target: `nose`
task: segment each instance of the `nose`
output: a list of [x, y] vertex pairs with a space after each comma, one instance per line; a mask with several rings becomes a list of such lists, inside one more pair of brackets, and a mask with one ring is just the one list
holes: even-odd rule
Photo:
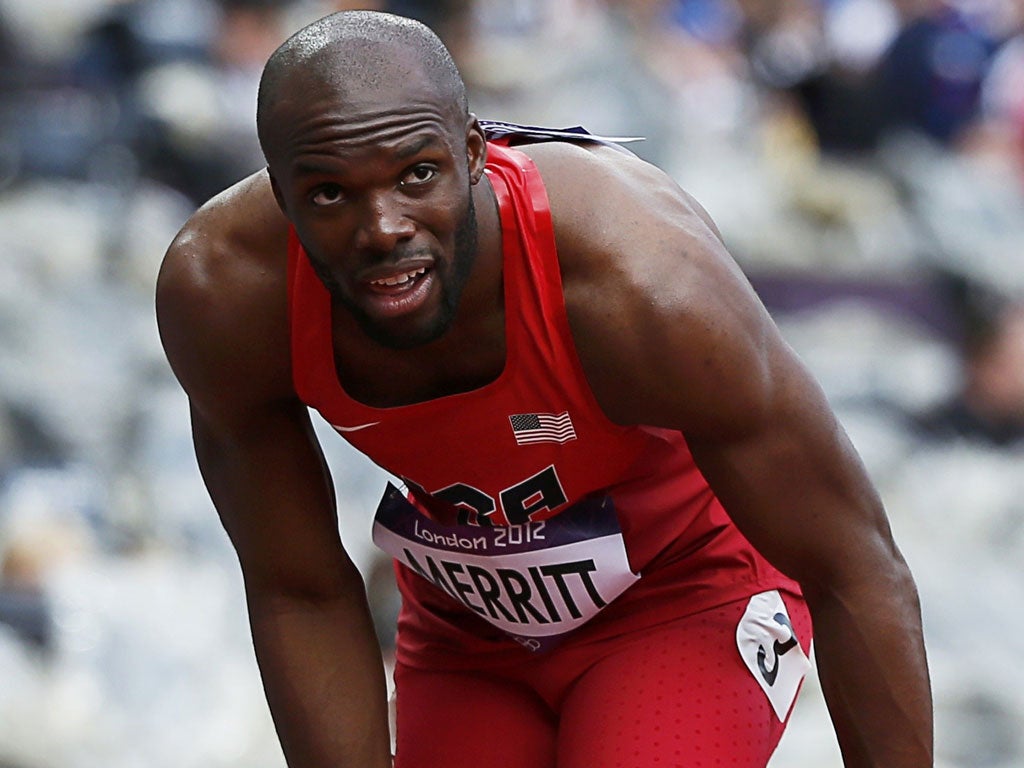
[[360, 216], [356, 237], [356, 246], [360, 249], [387, 253], [392, 251], [402, 241], [412, 237], [415, 233], [415, 223], [409, 217], [393, 191], [377, 191], [366, 196], [361, 207]]

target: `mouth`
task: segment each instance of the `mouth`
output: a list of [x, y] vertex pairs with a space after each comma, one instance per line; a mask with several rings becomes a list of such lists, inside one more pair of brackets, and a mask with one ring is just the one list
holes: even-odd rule
[[366, 276], [363, 281], [368, 312], [380, 320], [396, 318], [419, 310], [428, 303], [434, 281], [435, 273], [432, 265], [421, 264], [398, 270], [393, 268], [389, 271]]
[[426, 274], [428, 268], [424, 266], [418, 268], [395, 274], [375, 279], [369, 281], [369, 285], [378, 290], [384, 290], [388, 291], [397, 290], [402, 290], [410, 287], [421, 277]]

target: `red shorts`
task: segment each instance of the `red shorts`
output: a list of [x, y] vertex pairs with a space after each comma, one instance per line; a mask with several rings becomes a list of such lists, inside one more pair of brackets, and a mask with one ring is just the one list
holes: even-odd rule
[[[626, 636], [574, 644], [571, 637], [554, 650], [533, 656], [525, 663], [478, 671], [430, 671], [398, 664], [395, 671], [397, 698], [397, 733], [396, 768], [592, 768], [765, 766], [781, 737], [799, 678], [789, 677], [790, 691], [780, 701], [776, 694], [785, 686], [777, 671], [792, 672], [809, 654], [811, 620], [803, 599], [784, 592], [786, 616], [772, 608], [752, 618], [749, 597]], [[738, 644], [737, 629], [742, 617], [745, 627], [754, 626], [755, 639]], [[764, 626], [777, 634], [757, 639]]]

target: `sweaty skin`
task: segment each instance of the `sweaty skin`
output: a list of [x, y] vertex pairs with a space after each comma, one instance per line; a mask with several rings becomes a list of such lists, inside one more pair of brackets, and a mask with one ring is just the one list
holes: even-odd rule
[[[469, 390], [496, 379], [505, 364], [500, 235], [493, 193], [482, 171], [487, 149], [475, 118], [454, 120], [451, 108], [411, 76], [389, 93], [335, 95], [313, 91], [291, 101], [287, 131], [268, 158], [275, 178], [261, 171], [231, 188], [198, 211], [170, 247], [159, 278], [157, 307], [166, 353], [190, 400], [196, 451], [206, 483], [242, 565], [254, 642], [267, 695], [289, 765], [306, 766], [390, 766], [383, 671], [361, 580], [339, 539], [331, 481], [305, 411], [292, 387], [286, 297], [286, 237], [289, 218], [332, 294], [334, 347], [339, 377], [351, 396], [374, 407], [396, 406]], [[602, 409], [616, 423], [653, 425], [682, 430], [703, 473], [739, 528], [770, 561], [801, 584], [813, 615], [820, 675], [846, 765], [908, 768], [932, 765], [931, 705], [916, 590], [864, 469], [814, 381], [782, 338], [725, 248], [707, 215], [659, 169], [605, 146], [555, 143], [525, 147], [545, 180], [551, 205], [569, 319], [584, 371]]]

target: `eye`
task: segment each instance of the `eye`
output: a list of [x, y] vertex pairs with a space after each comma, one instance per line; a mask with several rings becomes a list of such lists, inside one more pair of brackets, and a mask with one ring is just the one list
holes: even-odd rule
[[415, 166], [401, 179], [401, 186], [409, 186], [427, 183], [433, 179], [437, 174], [437, 170], [434, 166], [426, 164], [420, 164]]
[[337, 204], [344, 201], [344, 196], [342, 188], [335, 184], [330, 184], [319, 187], [315, 190], [310, 199], [315, 206], [327, 206]]

